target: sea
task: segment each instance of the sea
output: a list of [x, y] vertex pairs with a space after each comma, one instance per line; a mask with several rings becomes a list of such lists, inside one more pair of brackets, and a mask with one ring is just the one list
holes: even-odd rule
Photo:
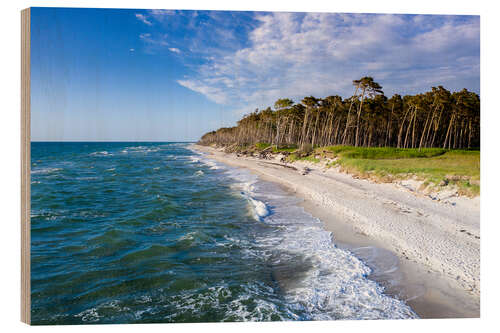
[[418, 318], [411, 308], [402, 300], [384, 293], [384, 287], [370, 278], [371, 268], [354, 253], [335, 244], [334, 235], [325, 229], [322, 222], [305, 211], [300, 205], [301, 200], [273, 183], [263, 181], [247, 170], [223, 165], [192, 149], [191, 143], [145, 142], [31, 142], [31, 318], [34, 325], [66, 324], [167, 323], [195, 322], [284, 321], [383, 319]]

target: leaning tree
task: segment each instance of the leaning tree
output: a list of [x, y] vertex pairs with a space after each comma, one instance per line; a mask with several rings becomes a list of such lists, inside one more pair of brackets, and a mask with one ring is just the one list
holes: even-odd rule
[[371, 98], [378, 94], [383, 94], [382, 87], [378, 83], [374, 81], [372, 77], [364, 77], [360, 79], [353, 81], [353, 85], [356, 86], [356, 90], [361, 90], [361, 101], [358, 109], [357, 116], [356, 130], [355, 139], [355, 146], [358, 146], [359, 142], [359, 138], [360, 118], [365, 98], [367, 96]]

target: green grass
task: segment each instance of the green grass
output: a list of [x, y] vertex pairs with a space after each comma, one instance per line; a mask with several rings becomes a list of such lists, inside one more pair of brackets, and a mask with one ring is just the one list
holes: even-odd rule
[[[341, 146], [316, 147], [309, 152], [303, 151], [298, 151], [298, 146], [292, 146], [272, 147], [272, 153], [289, 152], [287, 159], [291, 162], [302, 160], [317, 163], [327, 157], [336, 160], [328, 166], [340, 165], [342, 169], [351, 173], [381, 181], [392, 181], [396, 179], [404, 179], [415, 177], [423, 181], [425, 185], [437, 186], [444, 183], [456, 185], [462, 194], [473, 196], [479, 195], [480, 191], [479, 181], [480, 177], [480, 151], [462, 150], [450, 150], [437, 148], [409, 149], [381, 147], [367, 148], [363, 147]], [[255, 144], [254, 149], [261, 150], [269, 148], [271, 144], [262, 142]]]
[[281, 147], [279, 148], [275, 147], [277, 146], [273, 147], [273, 152], [278, 153], [282, 152], [286, 152], [291, 153], [297, 150], [297, 146], [293, 145], [286, 147]]
[[320, 159], [312, 156], [305, 156], [307, 157], [302, 157], [301, 160], [309, 161], [315, 163], [319, 163], [320, 161]]
[[364, 176], [370, 176], [381, 179], [406, 178], [415, 176], [428, 184], [438, 184], [444, 180], [448, 183], [457, 185], [463, 194], [474, 196], [479, 194], [480, 188], [476, 183], [480, 180], [480, 151], [474, 151], [437, 149], [439, 148], [425, 149], [369, 148], [342, 146], [334, 146], [316, 149], [316, 153], [326, 155], [332, 154], [338, 158], [333, 164], [342, 166], [345, 170], [358, 173]]
[[[290, 153], [295, 151], [296, 149], [297, 151], [297, 147], [296, 145], [282, 146], [279, 148], [278, 149], [276, 145], [273, 145], [272, 150], [272, 152], [277, 153], [284, 152], [288, 152]], [[256, 149], [257, 147], [257, 150], [263, 150], [270, 147], [272, 145], [269, 143], [262, 142], [254, 144]]]
[[325, 150], [341, 156], [349, 158], [368, 159], [395, 159], [418, 158], [425, 158], [443, 155], [448, 150], [437, 148], [409, 149], [383, 147], [367, 148], [363, 147], [341, 146], [332, 146], [323, 148]]
[[320, 159], [310, 155], [306, 156], [302, 156], [302, 157], [296, 154], [293, 153], [288, 156], [288, 160], [289, 162], [302, 161], [307, 161], [315, 163], [318, 163], [322, 160]]
[[268, 143], [264, 143], [263, 142], [259, 143], [256, 143], [255, 145], [257, 149], [262, 150], [267, 148], [271, 146], [272, 145]]

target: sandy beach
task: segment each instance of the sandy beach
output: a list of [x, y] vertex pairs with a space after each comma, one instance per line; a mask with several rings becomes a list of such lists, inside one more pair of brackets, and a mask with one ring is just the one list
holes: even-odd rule
[[444, 192], [431, 196], [418, 192], [418, 183], [412, 181], [379, 184], [356, 178], [332, 168], [325, 168], [318, 164], [305, 162], [281, 163], [279, 157], [270, 160], [226, 154], [222, 150], [196, 145], [192, 148], [205, 153], [207, 157], [232, 166], [247, 168], [263, 179], [277, 183], [304, 200], [302, 204], [305, 210], [322, 221], [328, 231], [332, 231], [335, 244], [350, 250], [369, 265], [373, 272], [369, 277], [384, 286], [387, 294], [393, 295], [406, 301], [421, 318], [441, 318], [480, 317], [480, 215], [479, 196], [473, 199], [457, 196], [452, 192]]

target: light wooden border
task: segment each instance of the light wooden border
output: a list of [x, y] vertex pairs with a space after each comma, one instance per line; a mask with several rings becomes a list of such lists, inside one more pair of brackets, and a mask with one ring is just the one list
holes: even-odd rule
[[30, 188], [31, 184], [30, 171], [30, 152], [31, 148], [30, 141], [30, 76], [30, 32], [31, 28], [30, 15], [30, 7], [21, 11], [21, 321], [30, 325], [31, 319], [31, 310], [30, 269]]

